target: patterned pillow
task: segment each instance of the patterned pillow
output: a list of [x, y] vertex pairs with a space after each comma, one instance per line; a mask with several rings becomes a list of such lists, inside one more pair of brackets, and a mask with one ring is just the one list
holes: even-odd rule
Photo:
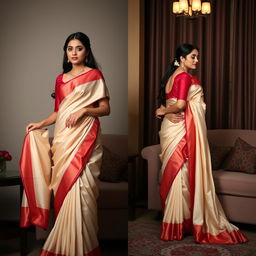
[[236, 140], [234, 148], [233, 148], [225, 161], [223, 165], [223, 169], [230, 171], [239, 171], [247, 173], [254, 174], [256, 173], [256, 147], [254, 147], [249, 144], [243, 140], [239, 137]]
[[212, 168], [213, 170], [217, 170], [220, 169], [229, 152], [231, 151], [232, 147], [228, 146], [220, 146], [210, 143], [209, 144], [211, 156]]
[[110, 182], [119, 182], [125, 179], [125, 175], [127, 174], [128, 169], [128, 165], [127, 160], [123, 159], [115, 153], [111, 152], [108, 148], [103, 145], [103, 155], [101, 168], [99, 178], [100, 180]]

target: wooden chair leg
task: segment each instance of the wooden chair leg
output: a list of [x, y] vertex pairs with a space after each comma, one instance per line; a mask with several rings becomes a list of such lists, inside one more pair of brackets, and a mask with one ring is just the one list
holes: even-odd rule
[[26, 256], [27, 254], [27, 241], [28, 243], [27, 235], [28, 231], [27, 233], [27, 228], [20, 228], [20, 252], [21, 256]]

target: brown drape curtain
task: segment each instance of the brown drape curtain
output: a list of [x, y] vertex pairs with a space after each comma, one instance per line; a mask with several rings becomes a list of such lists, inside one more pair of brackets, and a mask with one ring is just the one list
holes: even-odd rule
[[190, 43], [199, 47], [200, 51], [200, 61], [196, 75], [201, 82], [204, 90], [207, 107], [206, 121], [209, 129], [228, 128], [256, 129], [256, 67], [255, 63], [256, 23], [256, 5], [254, 0], [233, 0], [211, 1], [212, 9], [212, 14], [207, 18], [202, 17], [194, 19], [190, 19], [182, 17], [176, 17], [171, 13], [172, 1], [164, 0], [145, 0], [145, 75], [144, 100], [145, 104], [144, 127], [144, 146], [159, 143], [158, 134], [161, 122], [155, 119], [155, 110], [159, 105], [157, 98], [159, 93], [160, 83], [169, 63], [173, 60], [176, 47], [182, 43]]
[[256, 2], [253, 0], [248, 0], [244, 1], [240, 0], [232, 0], [233, 4], [232, 29], [232, 34], [230, 47], [231, 55], [230, 75], [229, 102], [229, 127], [233, 128], [256, 129], [256, 67], [255, 63], [256, 57]]

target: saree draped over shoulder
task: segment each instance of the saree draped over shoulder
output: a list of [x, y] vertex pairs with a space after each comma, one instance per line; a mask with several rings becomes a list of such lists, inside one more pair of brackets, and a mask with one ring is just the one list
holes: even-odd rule
[[210, 155], [207, 137], [207, 130], [205, 122], [205, 104], [203, 98], [203, 90], [198, 80], [184, 72], [177, 75], [174, 80], [171, 92], [166, 95], [166, 105], [174, 104], [178, 99], [182, 99], [186, 100], [186, 108], [183, 121], [174, 124], [165, 117], [162, 122], [159, 134], [160, 138], [161, 150], [160, 158], [162, 162], [160, 193], [162, 207], [164, 215], [163, 219], [161, 235], [161, 240], [182, 240], [184, 233], [193, 233], [195, 241], [199, 243], [236, 244], [248, 241], [248, 240], [237, 227], [229, 223], [227, 219], [220, 203], [216, 195], [213, 181]]
[[53, 191], [54, 199], [54, 211], [56, 218], [54, 226], [49, 235], [43, 247], [41, 255], [58, 256], [99, 256], [100, 252], [97, 237], [97, 205], [96, 200], [98, 196], [97, 178], [98, 178], [102, 155], [102, 148], [100, 142], [100, 130], [99, 119], [89, 116], [82, 117], [73, 128], [67, 128], [65, 123], [68, 116], [84, 107], [96, 104], [98, 100], [109, 96], [103, 77], [100, 71], [96, 69], [92, 69], [86, 73], [80, 75], [64, 83], [61, 75], [57, 77], [55, 91], [56, 95], [55, 104], [55, 110], [57, 113], [57, 119], [55, 125], [54, 138], [51, 147], [48, 136], [48, 130], [34, 130], [28, 133], [25, 138], [20, 163], [21, 176], [24, 186], [23, 201], [22, 201], [20, 225], [23, 227], [27, 227], [33, 224], [46, 229], [48, 225], [51, 191]]

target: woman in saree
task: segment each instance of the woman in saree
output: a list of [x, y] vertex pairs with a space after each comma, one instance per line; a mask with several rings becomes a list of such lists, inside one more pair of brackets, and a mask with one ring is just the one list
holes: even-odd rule
[[205, 120], [205, 112], [206, 108], [204, 103], [202, 86], [196, 77], [190, 75], [189, 71], [196, 69], [199, 51], [197, 47], [189, 44], [183, 44], [176, 49], [176, 57], [170, 65], [166, 74], [163, 78], [160, 92], [161, 106], [156, 111], [156, 116], [159, 118], [163, 117], [159, 134], [160, 138], [161, 151], [160, 158], [162, 162], [161, 175], [160, 195], [163, 212], [163, 220], [161, 234], [161, 240], [179, 240], [183, 239], [184, 234], [193, 234], [195, 241], [199, 243], [234, 244], [245, 242], [248, 240], [237, 227], [228, 222], [221, 205], [216, 195], [213, 181], [210, 155], [207, 137], [207, 130]]
[[[57, 77], [55, 89], [55, 109], [47, 118], [39, 122], [28, 124], [26, 128], [27, 134], [25, 138], [20, 163], [21, 175], [24, 186], [20, 223], [22, 227], [27, 227], [33, 224], [46, 229], [48, 225], [51, 191], [54, 196], [54, 211], [56, 219], [53, 227], [43, 247], [41, 255], [58, 256], [100, 256], [100, 251], [97, 238], [97, 201], [98, 194], [97, 181], [102, 155], [102, 149], [100, 141], [100, 126], [98, 117], [110, 114], [109, 96], [102, 73], [97, 69], [97, 65], [91, 50], [89, 37], [80, 32], [69, 35], [64, 46], [63, 73]], [[54, 138], [51, 147], [48, 138], [48, 130], [42, 128], [55, 123]]]

